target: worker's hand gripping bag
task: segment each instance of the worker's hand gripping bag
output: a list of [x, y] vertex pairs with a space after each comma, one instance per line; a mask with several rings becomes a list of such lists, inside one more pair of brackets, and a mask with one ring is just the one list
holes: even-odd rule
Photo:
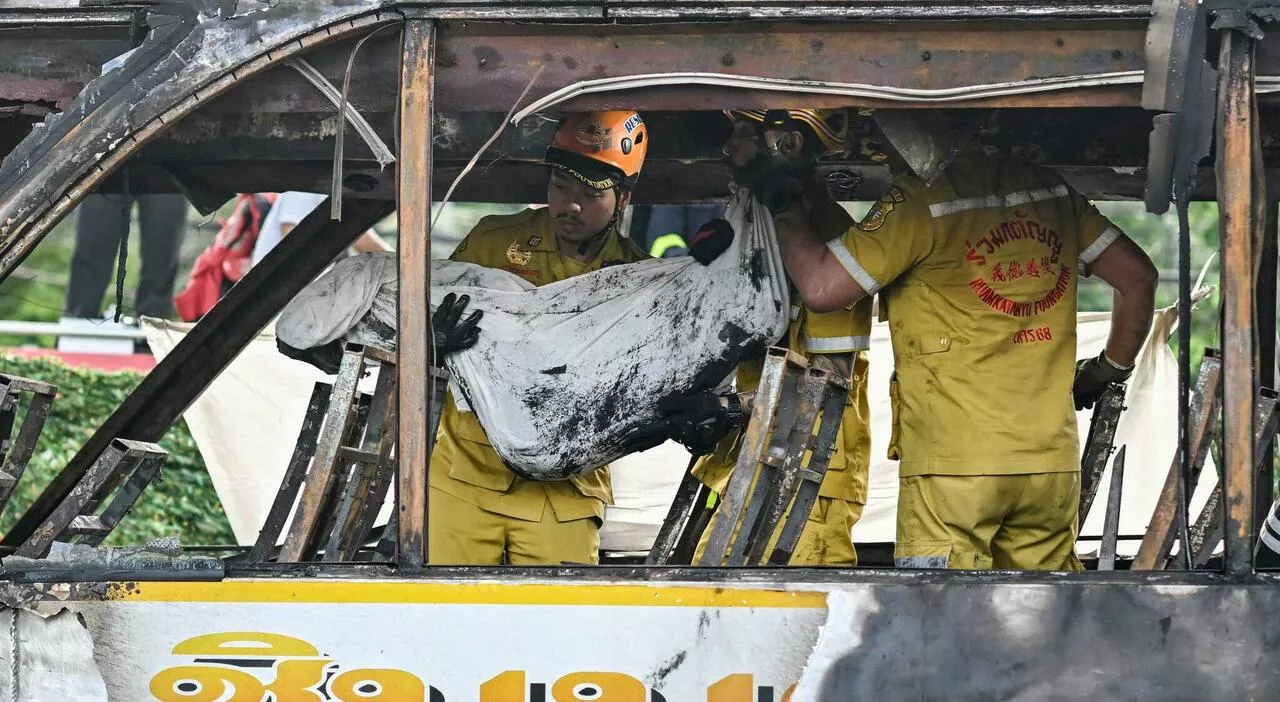
[[478, 344], [448, 357], [455, 395], [476, 414], [494, 449], [514, 472], [535, 480], [562, 480], [598, 467], [627, 454], [627, 436], [636, 428], [659, 418], [658, 400], [668, 395], [715, 388], [743, 358], [761, 355], [787, 328], [789, 305], [788, 287], [769, 212], [743, 189], [733, 195], [725, 215], [737, 234], [727, 251], [705, 267], [689, 257], [650, 260], [615, 266], [536, 288], [512, 273], [459, 262], [434, 261], [431, 301], [434, 307], [450, 292], [471, 296], [468, 310], [484, 310]]

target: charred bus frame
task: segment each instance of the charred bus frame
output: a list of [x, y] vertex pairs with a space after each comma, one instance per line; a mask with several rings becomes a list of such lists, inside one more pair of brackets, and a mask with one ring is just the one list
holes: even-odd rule
[[[270, 318], [360, 231], [398, 208], [401, 231], [422, 233], [400, 238], [400, 328], [427, 326], [431, 207], [526, 89], [534, 97], [565, 90], [554, 109], [633, 107], [676, 139], [658, 146], [637, 203], [713, 200], [723, 195], [714, 151], [679, 133], [699, 126], [698, 113], [727, 107], [848, 106], [1006, 107], [1011, 140], [1040, 152], [1090, 198], [1146, 198], [1154, 211], [1171, 200], [1216, 199], [1221, 203], [1224, 306], [1225, 573], [1232, 582], [1267, 580], [1253, 570], [1253, 542], [1271, 503], [1271, 470], [1254, 473], [1253, 412], [1259, 386], [1274, 383], [1275, 202], [1265, 165], [1279, 159], [1260, 114], [1270, 118], [1268, 71], [1280, 75], [1278, 45], [1263, 36], [1272, 13], [1257, 5], [1110, 2], [950, 4], [945, 2], [666, 2], [631, 0], [526, 3], [447, 0], [431, 3], [330, 0], [300, 3], [203, 2], [147, 7], [108, 2], [82, 8], [54, 0], [0, 11], [0, 41], [33, 46], [41, 35], [85, 65], [133, 46], [127, 60], [101, 76], [12, 71], [0, 83], [15, 98], [0, 132], [11, 143], [41, 114], [58, 109], [11, 151], [0, 174], [0, 278], [9, 275], [82, 196], [96, 189], [181, 190], [199, 208], [210, 212], [237, 191], [338, 188], [337, 219], [323, 206], [229, 293], [96, 432], [36, 504], [53, 504], [115, 436], [156, 441]], [[429, 348], [418, 335], [405, 334], [399, 352], [399, 547], [395, 566], [353, 565], [349, 573], [513, 578], [522, 570], [426, 568], [426, 439]], [[536, 156], [549, 128], [537, 119], [507, 126], [497, 148], [504, 156], [461, 182], [455, 200], [538, 201], [542, 184]], [[383, 169], [373, 144], [357, 139], [302, 65], [340, 89], [347, 119], [357, 116], [394, 148], [397, 164]], [[893, 573], [867, 577], [935, 582], [1032, 578], [1005, 574]], [[886, 177], [878, 166], [842, 164], [861, 177], [856, 197], [873, 198]], [[730, 576], [700, 570], [637, 571], [623, 577], [713, 579]], [[786, 581], [829, 576], [788, 569], [753, 576]], [[13, 549], [36, 525], [24, 519], [0, 543]], [[1213, 140], [1216, 168], [1199, 167]], [[303, 565], [293, 571], [324, 572], [345, 567]], [[86, 80], [91, 87], [70, 101], [71, 87]], [[334, 149], [335, 135], [346, 130], [345, 149]]]

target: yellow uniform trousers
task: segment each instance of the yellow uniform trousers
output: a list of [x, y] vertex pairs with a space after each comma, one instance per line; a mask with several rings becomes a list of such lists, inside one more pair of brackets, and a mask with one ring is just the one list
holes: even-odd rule
[[898, 502], [895, 566], [910, 568], [998, 569], [1079, 571], [1084, 569], [1075, 553], [1080, 484], [1078, 471], [1004, 475], [920, 475], [901, 478]]
[[[607, 505], [613, 502], [608, 467], [584, 473], [565, 481], [537, 482], [524, 479], [510, 471], [492, 447], [475, 414], [461, 409], [451, 391], [443, 413], [439, 435], [429, 469], [429, 559], [432, 565], [492, 565], [496, 564], [549, 565], [598, 562], [599, 532]], [[549, 209], [537, 208], [510, 215], [493, 215], [483, 218], [456, 248], [451, 259], [509, 271], [538, 287], [597, 270], [607, 262], [635, 262], [648, 257], [634, 243], [611, 230], [602, 249], [592, 261], [585, 262], [561, 255]]]
[[[788, 566], [853, 566], [857, 564], [857, 554], [851, 538], [851, 530], [862, 514], [865, 504], [821, 496], [814, 502]], [[701, 537], [695, 551], [694, 564], [698, 564], [704, 554], [710, 536], [722, 513], [716, 511]], [[765, 552], [766, 560], [772, 551], [790, 513], [789, 508], [771, 538]], [[736, 528], [730, 542], [736, 539], [740, 528]]]
[[430, 561], [434, 564], [497, 565], [503, 564], [522, 565], [598, 564], [600, 520], [594, 517], [560, 522], [554, 515], [549, 499], [544, 499], [541, 518], [536, 521], [518, 519], [491, 512], [436, 488], [431, 488], [429, 494], [428, 548]]

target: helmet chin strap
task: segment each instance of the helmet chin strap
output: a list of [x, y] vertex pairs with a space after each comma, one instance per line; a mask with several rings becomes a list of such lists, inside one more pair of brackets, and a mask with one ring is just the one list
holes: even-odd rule
[[578, 245], [577, 252], [579, 256], [585, 256], [592, 245], [599, 239], [605, 236], [618, 220], [620, 213], [620, 192], [617, 186], [613, 188], [615, 196], [615, 205], [612, 217], [606, 225], [596, 233]]

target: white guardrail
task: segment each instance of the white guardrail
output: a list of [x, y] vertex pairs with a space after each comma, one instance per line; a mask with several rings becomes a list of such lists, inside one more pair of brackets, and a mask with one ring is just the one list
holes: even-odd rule
[[0, 320], [0, 335], [48, 335], [105, 339], [138, 340], [145, 339], [145, 334], [140, 328], [119, 324], [106, 320], [78, 320], [74, 323], [66, 322], [37, 322], [14, 320]]

